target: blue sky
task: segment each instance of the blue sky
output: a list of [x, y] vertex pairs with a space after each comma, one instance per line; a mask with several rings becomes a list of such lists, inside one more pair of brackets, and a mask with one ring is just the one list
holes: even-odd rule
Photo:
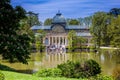
[[23, 7], [26, 11], [33, 11], [35, 13], [39, 13], [39, 20], [43, 22], [46, 18], [52, 18], [58, 11], [59, 9], [60, 11], [64, 16], [66, 18], [73, 18], [86, 17], [92, 15], [96, 12], [99, 11], [103, 11], [107, 12], [112, 8], [120, 8], [120, 0], [13, 0], [11, 1], [13, 6], [19, 5]]

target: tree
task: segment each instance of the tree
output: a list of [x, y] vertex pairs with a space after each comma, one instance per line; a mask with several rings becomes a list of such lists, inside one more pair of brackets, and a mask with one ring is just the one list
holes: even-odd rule
[[70, 51], [74, 50], [75, 46], [74, 45], [74, 39], [76, 39], [76, 32], [74, 30], [70, 30], [72, 31], [69, 31], [68, 36], [68, 41], [69, 39], [68, 44], [68, 48]]
[[79, 25], [81, 23], [76, 19], [70, 19], [69, 24], [70, 25]]
[[30, 42], [31, 40], [29, 36], [25, 33], [19, 34], [19, 31], [21, 31], [20, 26], [21, 28], [20, 24], [20, 20], [24, 19], [25, 18], [26, 18], [25, 14], [26, 12], [22, 7], [18, 6], [17, 5], [14, 9], [11, 5], [10, 2], [10, 0], [4, 0], [0, 2], [1, 7], [0, 8], [0, 54], [2, 54], [3, 59], [6, 59], [10, 61], [11, 62], [18, 61], [23, 63], [27, 63], [27, 59], [29, 58], [30, 51], [29, 53], [30, 47]]
[[87, 16], [89, 17], [79, 18], [78, 19], [80, 23], [80, 25], [84, 26], [82, 25], [84, 25], [88, 27], [90, 27], [92, 22], [92, 16]]
[[85, 25], [84, 24], [84, 18], [78, 18], [78, 22], [79, 21], [81, 26]]
[[109, 26], [108, 33], [109, 31], [109, 35], [113, 38], [111, 38], [111, 44], [112, 46], [120, 48], [120, 15], [116, 18], [112, 18], [111, 23]]
[[85, 17], [84, 20], [84, 24], [88, 27], [90, 27], [92, 22], [92, 17], [90, 15], [89, 17]]
[[[80, 36], [77, 36], [75, 40], [77, 41], [75, 42], [77, 47], [81, 48], [82, 48], [82, 47], [84, 44], [84, 42], [85, 44], [87, 40], [84, 38]], [[77, 45], [78, 45], [79, 46], [77, 46]]]
[[37, 33], [36, 37], [36, 41], [34, 42], [36, 42], [36, 46], [39, 51], [40, 49], [40, 52], [42, 52], [43, 46], [43, 38], [44, 38], [46, 34], [45, 31], [42, 30], [38, 30]]
[[27, 13], [27, 19], [28, 17], [27, 22], [29, 25], [31, 27], [35, 25], [42, 25], [42, 21], [41, 23], [38, 18], [38, 14], [34, 13], [30, 11]]
[[120, 8], [112, 8], [109, 13], [109, 14], [115, 16], [113, 17], [118, 17], [119, 14], [120, 16]]
[[90, 30], [91, 30], [91, 34], [93, 35], [93, 38], [95, 42], [96, 45], [97, 43], [98, 49], [103, 41], [104, 44], [102, 45], [106, 44], [104, 45], [108, 44], [106, 45], [110, 44], [107, 42], [111, 42], [107, 40], [111, 40], [108, 38], [110, 38], [108, 34], [107, 35], [108, 32], [107, 31], [108, 29], [106, 20], [107, 21], [109, 19], [107, 14], [104, 12], [98, 12], [94, 14], [92, 20], [92, 26]]
[[51, 25], [52, 21], [52, 20], [53, 19], [49, 18], [45, 20], [44, 25]]

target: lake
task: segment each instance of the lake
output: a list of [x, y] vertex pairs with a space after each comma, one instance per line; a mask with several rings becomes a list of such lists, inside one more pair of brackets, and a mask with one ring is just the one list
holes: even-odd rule
[[116, 53], [111, 50], [104, 50], [98, 53], [89, 53], [85, 52], [79, 53], [70, 53], [58, 54], [54, 54], [38, 53], [33, 53], [29, 56], [31, 57], [28, 61], [28, 65], [22, 64], [23, 63], [18, 63], [18, 62], [10, 64], [10, 63], [4, 60], [1, 60], [1, 63], [8, 66], [12, 68], [14, 68], [20, 72], [27, 73], [33, 73], [43, 68], [53, 68], [57, 66], [59, 64], [66, 62], [68, 60], [76, 61], [80, 61], [82, 62], [89, 59], [93, 59], [97, 61], [100, 65], [102, 68], [102, 73], [107, 75], [111, 75], [116, 68], [119, 67], [120, 69], [120, 53]]

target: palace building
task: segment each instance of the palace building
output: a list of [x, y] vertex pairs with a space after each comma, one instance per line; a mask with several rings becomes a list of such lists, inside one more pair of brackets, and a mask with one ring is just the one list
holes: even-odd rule
[[45, 37], [44, 38], [43, 43], [45, 46], [54, 45], [64, 45], [66, 48], [68, 45], [68, 41], [69, 41], [67, 37], [68, 37], [68, 32], [72, 30], [73, 30], [75, 31], [77, 36], [79, 36], [83, 37], [87, 39], [87, 41], [86, 45], [88, 46], [90, 45], [90, 41], [92, 37], [90, 33], [89, 28], [87, 26], [73, 25], [67, 25], [66, 18], [65, 20], [64, 16], [59, 12], [53, 17], [52, 22], [50, 26], [33, 26], [31, 29], [35, 32], [38, 30], [43, 30], [47, 33]]

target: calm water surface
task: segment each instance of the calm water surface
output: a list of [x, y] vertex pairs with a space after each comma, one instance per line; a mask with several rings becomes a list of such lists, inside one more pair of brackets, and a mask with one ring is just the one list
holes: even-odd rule
[[1, 60], [1, 63], [17, 70], [21, 72], [28, 73], [32, 73], [37, 71], [43, 68], [51, 68], [55, 67], [59, 64], [66, 62], [67, 60], [78, 61], [82, 61], [90, 59], [94, 59], [95, 60], [101, 65], [102, 69], [102, 73], [104, 74], [111, 75], [116, 68], [119, 67], [120, 69], [120, 54], [115, 53], [111, 51], [109, 51], [105, 50], [107, 51], [103, 51], [100, 53], [74, 53], [58, 54], [49, 54], [49, 55], [45, 53], [32, 53], [31, 55], [31, 59], [29, 61], [28, 65], [27, 65], [20, 63], [13, 63], [11, 64], [3, 60]]

